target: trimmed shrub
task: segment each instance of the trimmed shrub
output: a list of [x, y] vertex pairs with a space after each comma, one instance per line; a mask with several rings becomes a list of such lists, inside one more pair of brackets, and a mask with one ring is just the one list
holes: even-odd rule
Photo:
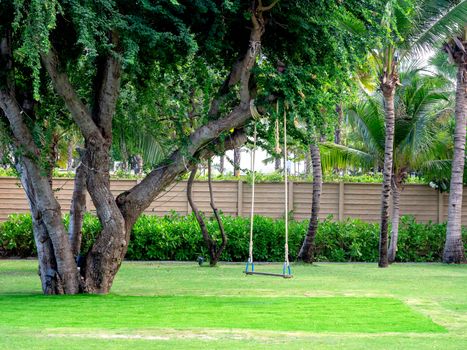
[[0, 256], [5, 257], [9, 256], [22, 257], [22, 258], [37, 255], [34, 239], [32, 232], [32, 219], [30, 214], [11, 214], [7, 220], [0, 225]]
[[[194, 216], [180, 216], [173, 213], [164, 217], [149, 216], [145, 215], [141, 216], [134, 225], [126, 258], [130, 260], [165, 260], [194, 261], [199, 256], [207, 257], [206, 251], [198, 224]], [[358, 219], [348, 219], [343, 222], [336, 222], [330, 217], [320, 222], [316, 240], [316, 249], [315, 256], [317, 261], [352, 262], [377, 262], [378, 256], [379, 224], [362, 222]], [[417, 223], [413, 217], [402, 217], [399, 230], [398, 252], [396, 260], [402, 262], [434, 262], [441, 261], [443, 251], [446, 228], [446, 224]], [[29, 214], [16, 214], [10, 216], [8, 221], [0, 224], [0, 256], [11, 256], [24, 257], [36, 255], [32, 230], [32, 222]], [[284, 221], [255, 215], [254, 236], [254, 257], [256, 261], [284, 261]], [[249, 218], [223, 216], [223, 222], [228, 238], [227, 246], [220, 259], [224, 261], [246, 261], [248, 256], [249, 238]], [[291, 260], [295, 260], [308, 227], [308, 220], [289, 222], [289, 251]], [[100, 232], [101, 226], [96, 217], [86, 213], [83, 228], [82, 253], [85, 254], [91, 246], [96, 235]], [[217, 224], [214, 220], [207, 219], [208, 231], [220, 240]], [[463, 230], [463, 237], [467, 247], [467, 231]], [[68, 225], [68, 215], [63, 220]]]

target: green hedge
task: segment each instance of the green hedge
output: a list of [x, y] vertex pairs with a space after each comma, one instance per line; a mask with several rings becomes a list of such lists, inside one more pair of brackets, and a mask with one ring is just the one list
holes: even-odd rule
[[[132, 260], [169, 260], [192, 261], [201, 255], [207, 257], [199, 228], [194, 216], [181, 217], [175, 214], [161, 218], [154, 216], [141, 216], [134, 227], [126, 258]], [[345, 262], [349, 261], [364, 262], [377, 262], [378, 250], [379, 225], [365, 222], [357, 219], [349, 219], [344, 222], [333, 222], [330, 218], [320, 222], [316, 240], [316, 260], [321, 261]], [[400, 227], [397, 260], [403, 262], [432, 262], [441, 261], [446, 228], [445, 224], [419, 224], [411, 217], [402, 217]], [[16, 256], [23, 257], [34, 256], [35, 252], [30, 215], [18, 214], [10, 216], [9, 220], [0, 225], [0, 256]], [[254, 242], [254, 256], [256, 261], [282, 261], [284, 257], [284, 221], [258, 216], [255, 219]], [[228, 239], [227, 247], [220, 259], [226, 261], [243, 261], [247, 259], [249, 240], [249, 218], [224, 216], [223, 220]], [[293, 221], [289, 227], [289, 244], [290, 258], [294, 260], [301, 244], [309, 221]], [[86, 252], [92, 244], [94, 238], [101, 228], [97, 217], [87, 214], [84, 221], [82, 250]], [[210, 220], [206, 223], [210, 232], [217, 232], [217, 223]], [[467, 243], [467, 232], [463, 231], [464, 241]], [[63, 219], [67, 225], [68, 216]]]

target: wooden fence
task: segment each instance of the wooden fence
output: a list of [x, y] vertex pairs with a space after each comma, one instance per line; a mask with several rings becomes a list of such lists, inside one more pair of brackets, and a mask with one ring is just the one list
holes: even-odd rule
[[[343, 220], [349, 217], [359, 218], [369, 222], [378, 222], [380, 216], [381, 184], [345, 183], [324, 183], [321, 204], [320, 218], [324, 218], [330, 215], [336, 220]], [[447, 206], [448, 194], [441, 194], [426, 185], [406, 185], [401, 196], [401, 215], [413, 215], [420, 222], [442, 222], [447, 220]], [[234, 215], [249, 216], [251, 201], [251, 185], [241, 181], [223, 181], [213, 183], [213, 187], [217, 206], [227, 215]], [[256, 183], [255, 206], [257, 214], [276, 218], [284, 216], [284, 185], [280, 183]], [[164, 215], [174, 210], [184, 216], [191, 211], [186, 196], [186, 182], [184, 181], [172, 185], [156, 199], [144, 213], [155, 215]], [[29, 211], [25, 195], [18, 179], [12, 178], [0, 178], [0, 221], [4, 221], [11, 213], [25, 213]], [[292, 183], [288, 185], [289, 197], [289, 209], [295, 219], [305, 219], [309, 217], [311, 211], [312, 191], [312, 183]], [[73, 187], [73, 179], [55, 179], [53, 184], [56, 196], [64, 212], [69, 210]], [[206, 182], [195, 182], [193, 189], [193, 196], [201, 211], [210, 212], [208, 187]], [[111, 189], [115, 196], [124, 191], [129, 189], [136, 184], [137, 180], [111, 180]], [[467, 204], [465, 195], [463, 209], [463, 225], [467, 224]], [[87, 208], [91, 211], [96, 210], [87, 194]]]

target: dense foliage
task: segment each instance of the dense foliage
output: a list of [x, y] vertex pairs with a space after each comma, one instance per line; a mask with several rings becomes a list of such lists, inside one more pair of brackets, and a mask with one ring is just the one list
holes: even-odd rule
[[[161, 217], [143, 215], [134, 226], [131, 240], [126, 258], [132, 260], [167, 260], [190, 261], [196, 260], [200, 256], [206, 256], [206, 249], [203, 243], [198, 224], [193, 216], [181, 217], [176, 215]], [[355, 219], [349, 219], [343, 222], [334, 222], [329, 218], [320, 223], [316, 239], [316, 261], [352, 262], [375, 262], [378, 257], [378, 245], [379, 225]], [[446, 224], [418, 223], [411, 217], [404, 217], [401, 221], [397, 262], [441, 262]], [[0, 225], [0, 256], [15, 256], [26, 257], [35, 255], [35, 248], [33, 240], [31, 219], [29, 215], [18, 214], [11, 216], [9, 220]], [[254, 254], [256, 261], [283, 261], [284, 221], [255, 216]], [[221, 260], [241, 262], [247, 260], [249, 239], [249, 218], [233, 217], [226, 216], [223, 221], [229, 240]], [[291, 259], [295, 259], [309, 221], [292, 221], [289, 228], [289, 248]], [[100, 230], [99, 220], [89, 214], [85, 216], [82, 251], [86, 252], [91, 245], [94, 237]], [[206, 221], [211, 233], [217, 230], [216, 221]], [[467, 230], [463, 236], [467, 239]]]
[[[382, 177], [381, 173], [371, 173], [359, 175], [344, 174], [344, 175], [331, 173], [323, 174], [323, 182], [367, 183], [382, 183]], [[275, 183], [284, 181], [284, 177], [282, 172], [267, 173], [255, 172], [255, 182], [260, 183]], [[252, 177], [250, 173], [243, 176], [235, 176], [231, 173], [229, 174], [212, 176], [214, 181], [237, 181], [241, 180], [246, 182], [251, 183]], [[111, 175], [111, 179], [120, 180], [133, 180], [140, 179], [142, 177], [128, 172], [121, 171], [117, 171]], [[298, 176], [290, 175], [287, 180], [294, 182], [312, 182], [313, 179], [311, 175], [307, 176]], [[430, 181], [422, 177], [412, 176], [406, 179], [406, 183], [423, 184], [430, 184]], [[0, 177], [17, 177], [17, 172], [13, 169], [10, 168], [6, 169], [0, 168]], [[53, 178], [65, 178], [67, 179], [74, 178], [74, 172], [65, 172], [53, 171]], [[199, 175], [196, 179], [200, 181], [207, 181], [207, 176], [203, 175]], [[186, 175], [184, 179], [189, 178]]]

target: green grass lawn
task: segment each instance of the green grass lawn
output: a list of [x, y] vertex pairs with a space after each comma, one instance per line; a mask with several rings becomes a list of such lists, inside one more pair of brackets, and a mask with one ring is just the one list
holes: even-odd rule
[[[259, 276], [243, 276], [243, 265], [223, 265], [217, 268], [199, 267], [194, 264], [138, 263], [126, 262], [117, 276], [110, 296], [41, 296], [36, 261], [0, 260], [0, 349], [205, 349], [467, 349], [467, 265], [455, 266], [436, 264], [410, 264], [394, 265], [387, 269], [378, 269], [375, 264], [319, 264], [312, 266], [294, 266], [295, 277], [289, 280]], [[282, 270], [280, 265], [257, 266], [257, 270], [273, 272]]]

